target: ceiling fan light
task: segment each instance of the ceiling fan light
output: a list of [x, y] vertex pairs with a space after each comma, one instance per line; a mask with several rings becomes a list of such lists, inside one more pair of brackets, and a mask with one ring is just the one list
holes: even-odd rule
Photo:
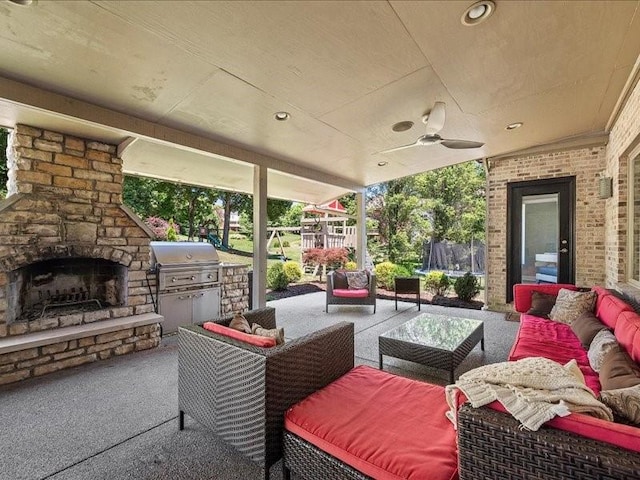
[[522, 126], [523, 126], [523, 122], [515, 122], [506, 126], [505, 129], [509, 131], [519, 128]]
[[414, 124], [412, 121], [402, 121], [397, 123], [392, 126], [392, 130], [395, 132], [401, 132], [406, 131], [412, 128]]
[[465, 10], [461, 18], [462, 24], [466, 26], [473, 26], [485, 21], [487, 19], [492, 15], [496, 8], [495, 3], [491, 0], [482, 0], [473, 4]]

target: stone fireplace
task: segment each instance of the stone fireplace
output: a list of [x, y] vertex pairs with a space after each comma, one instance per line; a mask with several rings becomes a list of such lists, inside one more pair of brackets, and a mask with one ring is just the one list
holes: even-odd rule
[[18, 124], [11, 134], [7, 151], [9, 174], [8, 197], [0, 203], [0, 384], [22, 379], [116, 355], [158, 346], [162, 316], [156, 315], [152, 299], [153, 279], [148, 277], [151, 232], [122, 202], [122, 165], [115, 146]]

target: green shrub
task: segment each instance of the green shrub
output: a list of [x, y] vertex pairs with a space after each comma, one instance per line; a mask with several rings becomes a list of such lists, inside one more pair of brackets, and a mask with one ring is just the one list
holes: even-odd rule
[[450, 288], [451, 282], [448, 276], [444, 272], [438, 271], [431, 271], [426, 275], [425, 280], [425, 288], [429, 291], [434, 295], [445, 296]]
[[178, 238], [177, 233], [173, 224], [174, 223], [170, 223], [168, 228], [167, 231], [167, 241], [173, 242], [177, 242]]
[[357, 268], [357, 263], [353, 261], [349, 261], [345, 263], [345, 267], [344, 265], [345, 270], [356, 270]]
[[387, 290], [394, 290], [395, 286], [395, 277], [407, 277], [413, 274], [405, 267], [401, 265], [397, 265], [391, 262], [386, 261], [375, 266], [375, 270], [377, 281], [377, 283]]
[[473, 275], [469, 271], [463, 276], [455, 280], [454, 289], [458, 298], [464, 301], [469, 301], [473, 299], [480, 291], [480, 287], [478, 279]]
[[377, 264], [374, 268], [378, 285], [379, 285], [386, 289], [390, 290], [394, 288], [394, 281], [395, 277], [396, 265], [391, 262], [387, 261]]
[[395, 274], [394, 278], [397, 277], [409, 277], [413, 275], [412, 270], [407, 267], [404, 265], [396, 265]]
[[290, 242], [288, 240], [284, 240], [283, 242], [282, 240], [282, 247], [285, 248], [289, 248], [290, 246]]
[[287, 276], [284, 271], [284, 266], [282, 262], [278, 262], [273, 264], [268, 267], [267, 274], [267, 286], [272, 289], [278, 291], [282, 290], [286, 290], [289, 283], [289, 280]]
[[298, 282], [302, 277], [302, 270], [298, 262], [292, 261], [286, 261], [283, 265], [283, 270], [289, 282], [292, 283]]

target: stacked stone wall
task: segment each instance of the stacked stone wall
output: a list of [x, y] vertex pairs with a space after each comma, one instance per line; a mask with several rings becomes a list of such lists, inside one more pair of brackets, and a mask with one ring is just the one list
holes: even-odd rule
[[241, 312], [247, 310], [249, 305], [249, 276], [248, 278], [249, 267], [243, 266], [223, 267], [222, 271], [221, 312], [221, 316], [225, 317], [236, 312]]
[[130, 328], [114, 332], [95, 335], [80, 338], [22, 350], [10, 353], [0, 354], [0, 385], [14, 382], [32, 377], [39, 376], [103, 359], [156, 347], [160, 342], [160, 328], [158, 323]]
[[[160, 316], [155, 314], [146, 272], [150, 265], [150, 232], [142, 222], [122, 204], [122, 161], [116, 155], [116, 146], [24, 125], [19, 125], [11, 133], [7, 150], [8, 166], [8, 197], [0, 203], [0, 385], [107, 358], [157, 346], [160, 341]], [[126, 266], [126, 279], [120, 305], [87, 312], [45, 317], [30, 321], [8, 320], [9, 300], [16, 301], [9, 286], [11, 272], [34, 263], [49, 260], [62, 260], [66, 258], [100, 259]], [[101, 322], [110, 320], [111, 324], [101, 329]], [[151, 279], [151, 290], [156, 287]]]
[[[22, 125], [18, 125], [11, 135], [7, 152], [9, 169], [8, 198], [0, 204], [0, 337], [18, 335], [50, 329], [151, 312], [154, 310], [145, 272], [149, 268], [150, 238], [144, 227], [122, 204], [122, 161], [116, 155], [115, 146]], [[122, 264], [128, 268], [126, 299], [125, 305], [98, 311], [8, 324], [6, 318], [8, 273], [25, 265], [44, 260], [67, 257], [99, 258]]]

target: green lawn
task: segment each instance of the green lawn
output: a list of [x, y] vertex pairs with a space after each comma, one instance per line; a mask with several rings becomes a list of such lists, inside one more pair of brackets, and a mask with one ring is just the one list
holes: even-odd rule
[[[301, 257], [300, 244], [301, 240], [299, 235], [286, 232], [280, 236], [284, 242], [289, 242], [289, 247], [284, 247], [284, 253], [286, 257], [293, 261], [300, 262]], [[218, 253], [221, 261], [227, 263], [239, 263], [253, 265], [253, 260], [252, 256], [248, 256], [238, 255], [218, 249]], [[229, 242], [231, 248], [249, 253], [253, 253], [253, 241], [246, 238], [241, 238], [234, 234]], [[275, 238], [271, 243], [268, 254], [278, 255], [281, 253], [279, 243]], [[268, 259], [268, 265], [279, 262], [279, 259]]]

